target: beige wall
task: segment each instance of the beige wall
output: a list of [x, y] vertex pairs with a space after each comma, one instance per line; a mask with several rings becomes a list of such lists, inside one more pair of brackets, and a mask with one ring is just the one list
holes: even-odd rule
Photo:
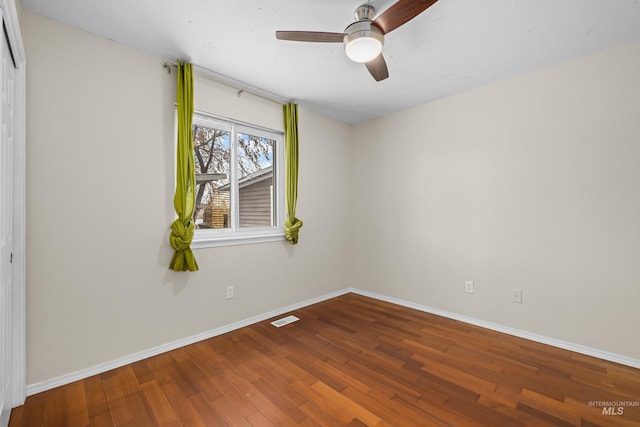
[[[352, 188], [353, 270], [354, 286], [388, 296], [640, 359], [640, 115], [640, 44], [633, 44], [579, 59], [425, 105], [357, 126], [354, 131]], [[511, 303], [511, 288], [523, 289], [523, 304]], [[463, 292], [465, 280], [474, 280], [476, 291], [472, 296]]]
[[22, 1], [20, 0], [16, 0], [15, 3], [18, 20], [20, 25], [22, 26], [22, 12], [23, 14]]
[[[36, 384], [351, 286], [404, 300], [640, 359], [640, 278], [640, 127], [639, 44], [610, 50], [352, 127], [300, 110], [301, 139], [299, 216], [305, 221], [300, 244], [294, 248], [283, 242], [196, 250], [201, 269], [198, 273], [176, 273], [166, 270], [171, 256], [167, 228], [174, 218], [172, 207], [174, 155], [174, 76], [168, 76], [159, 59], [24, 11], [22, 23], [28, 59], [28, 202], [27, 331], [28, 385]], [[281, 130], [279, 106], [198, 78], [196, 108]], [[510, 303], [511, 288], [523, 288], [524, 304]], [[464, 280], [475, 280], [476, 294], [463, 294]], [[235, 299], [225, 301], [225, 286], [235, 284]], [[243, 268], [249, 259], [257, 268]]]
[[[174, 273], [167, 269], [173, 251], [168, 244], [169, 226], [173, 220], [174, 126], [175, 74], [168, 76], [160, 58], [152, 57], [110, 41], [67, 27], [25, 11], [22, 18], [28, 62], [28, 80], [27, 269], [27, 383], [31, 385], [162, 345], [348, 287], [347, 223], [336, 216], [336, 206], [346, 205], [347, 194], [342, 185], [348, 178], [347, 148], [349, 127], [300, 109], [299, 121], [301, 139], [298, 214], [305, 222], [297, 247], [281, 242], [196, 250], [201, 270], [196, 273]], [[249, 96], [237, 97], [233, 90], [200, 79], [196, 84], [199, 95], [206, 92], [211, 98], [196, 97], [197, 106], [217, 114], [282, 129], [281, 107]], [[225, 300], [225, 286], [235, 285], [235, 299]]]

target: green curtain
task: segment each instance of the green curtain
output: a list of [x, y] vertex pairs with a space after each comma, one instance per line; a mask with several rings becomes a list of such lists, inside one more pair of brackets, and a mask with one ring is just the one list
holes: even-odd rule
[[303, 224], [303, 222], [295, 216], [296, 212], [298, 175], [298, 125], [297, 114], [298, 108], [297, 104], [289, 103], [283, 106], [284, 115], [285, 141], [286, 184], [287, 217], [285, 221], [285, 238], [292, 244], [297, 244], [299, 231]]
[[178, 217], [171, 225], [170, 243], [175, 251], [169, 268], [176, 271], [197, 271], [199, 267], [190, 246], [194, 233], [194, 225], [192, 219], [195, 202], [195, 174], [192, 130], [193, 110], [193, 86], [192, 65], [188, 63], [181, 63], [178, 59], [177, 64], [177, 109], [178, 119], [176, 164], [176, 187], [174, 199], [175, 210]]

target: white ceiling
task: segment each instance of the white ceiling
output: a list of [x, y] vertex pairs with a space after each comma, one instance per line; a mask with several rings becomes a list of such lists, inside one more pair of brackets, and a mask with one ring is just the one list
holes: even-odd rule
[[[342, 44], [306, 43], [275, 40], [275, 30], [300, 30], [341, 32], [354, 20], [353, 13], [363, 0], [22, 0], [24, 9], [108, 38], [168, 60], [179, 58], [297, 102], [318, 113], [348, 123], [357, 123], [617, 45], [640, 40], [640, 0], [440, 0], [432, 7], [385, 37], [384, 53], [391, 77], [381, 82], [375, 82], [363, 65], [352, 62], [345, 57]], [[371, 0], [379, 14], [393, 4], [396, 0]]]

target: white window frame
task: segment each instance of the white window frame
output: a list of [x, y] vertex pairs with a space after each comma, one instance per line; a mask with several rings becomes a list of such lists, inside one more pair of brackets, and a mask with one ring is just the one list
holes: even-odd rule
[[[193, 117], [193, 123], [230, 132], [231, 170], [229, 181], [231, 196], [230, 228], [222, 229], [196, 229], [191, 245], [192, 249], [279, 241], [284, 240], [284, 214], [285, 210], [284, 181], [284, 137], [283, 132], [200, 111], [195, 111]], [[271, 208], [276, 209], [274, 226], [266, 227], [255, 227], [239, 228], [239, 195], [238, 176], [236, 172], [237, 162], [237, 133], [239, 133], [262, 137], [275, 141], [273, 156], [274, 191], [276, 196]]]

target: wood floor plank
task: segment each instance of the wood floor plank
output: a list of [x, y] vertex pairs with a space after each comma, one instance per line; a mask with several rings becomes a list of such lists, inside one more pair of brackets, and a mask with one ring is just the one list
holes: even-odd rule
[[221, 391], [223, 393], [223, 397], [216, 400], [216, 404], [220, 407], [227, 410], [223, 413], [232, 412], [234, 413], [228, 416], [233, 419], [237, 416], [246, 417], [255, 412], [257, 409], [249, 399], [245, 393], [241, 393], [237, 387], [225, 378], [221, 376], [211, 379]]
[[320, 425], [324, 427], [340, 427], [345, 425], [332, 416], [314, 402], [309, 400], [299, 407], [309, 418], [314, 420]]
[[66, 401], [68, 418], [67, 426], [79, 427], [89, 425], [89, 416], [84, 386], [83, 382], [78, 381], [70, 384], [65, 387], [67, 390], [67, 397]]
[[22, 420], [24, 412], [24, 405], [13, 409], [10, 415], [9, 424], [8, 422], [8, 427], [20, 427], [22, 424]]
[[197, 412], [204, 423], [208, 426], [217, 426], [224, 427], [230, 425], [218, 410], [206, 397], [199, 393], [189, 396], [189, 400]]
[[[102, 382], [98, 376], [90, 377], [83, 381], [84, 385], [86, 399], [88, 412], [90, 418], [94, 418], [108, 412], [108, 405]], [[100, 416], [99, 419], [103, 419]]]
[[442, 405], [435, 404], [428, 399], [421, 398], [415, 402], [411, 402], [412, 405], [433, 417], [439, 420], [446, 420], [447, 425], [458, 427], [477, 427], [479, 423], [467, 417], [456, 412], [454, 412]]
[[427, 358], [417, 359], [423, 363], [422, 370], [475, 393], [480, 394], [487, 391], [493, 391], [497, 388], [494, 382], [490, 382], [466, 372], [444, 365], [446, 364], [434, 362]]
[[177, 420], [176, 415], [159, 385], [155, 380], [145, 382], [142, 386], [142, 390], [154, 414], [154, 416], [160, 425], [169, 424]]
[[125, 396], [140, 392], [141, 390], [140, 384], [136, 376], [132, 365], [131, 364], [116, 369], [117, 377], [119, 380]]
[[277, 427], [266, 417], [260, 411], [256, 411], [247, 418], [247, 420], [252, 427]]
[[23, 407], [22, 420], [21, 426], [26, 427], [32, 427], [40, 426], [44, 425], [44, 407], [46, 399], [49, 394], [48, 392], [47, 395], [36, 395], [31, 399], [27, 399]]
[[123, 426], [128, 424], [132, 422], [135, 418], [131, 408], [125, 397], [120, 398], [111, 400], [108, 401], [109, 410], [112, 419], [115, 426]]
[[309, 386], [300, 382], [295, 382], [292, 386], [305, 395], [331, 417], [339, 421], [342, 425], [346, 425], [351, 422], [356, 418], [363, 418], [369, 422], [368, 425], [376, 425], [380, 423], [381, 419], [364, 409], [330, 387], [318, 380], [314, 385]]
[[561, 402], [547, 396], [525, 388], [521, 393], [521, 402], [532, 408], [533, 408], [550, 415], [567, 423], [570, 425], [579, 425], [581, 422], [581, 417], [580, 412], [571, 406], [565, 405]]
[[155, 379], [153, 373], [149, 367], [146, 360], [142, 360], [144, 361], [140, 361], [130, 364], [131, 368], [137, 380], [137, 383], [141, 385], [147, 382], [147, 381], [151, 381]]
[[44, 404], [44, 409], [45, 425], [60, 420], [61, 423], [66, 424], [68, 423], [68, 417], [66, 405], [66, 388], [60, 387], [49, 395]]
[[166, 397], [173, 411], [182, 424], [197, 427], [201, 427], [206, 426], [188, 398], [188, 396], [183, 395], [178, 386], [174, 383], [166, 383], [161, 386], [161, 390]]
[[[114, 424], [112, 420], [111, 413], [109, 412], [103, 412], [90, 416], [90, 427], [114, 427]], [[42, 424], [46, 426], [48, 424]]]
[[250, 417], [257, 411], [255, 406], [251, 405], [251, 410], [248, 412], [239, 407], [231, 400], [227, 396], [223, 396], [211, 403], [219, 413], [223, 415], [228, 424], [234, 426], [251, 426]]
[[475, 405], [467, 400], [453, 398], [448, 400], [445, 405], [447, 409], [472, 419], [480, 425], [492, 425], [508, 427], [524, 427], [523, 423], [499, 411], [494, 408], [482, 405]]
[[294, 426], [298, 423], [291, 417], [297, 417], [297, 414], [292, 414], [292, 416], [285, 412], [277, 405], [272, 402], [264, 395], [258, 392], [253, 394], [249, 397], [260, 413], [264, 415], [268, 420], [276, 426]]
[[200, 369], [198, 365], [191, 360], [188, 360], [181, 363], [180, 362], [181, 374], [188, 378], [198, 392], [206, 397], [208, 401], [213, 401], [222, 396], [222, 392], [217, 388], [215, 384], [211, 382], [203, 370]]
[[347, 397], [384, 420], [389, 420], [395, 427], [415, 427], [416, 425], [443, 426], [448, 425], [432, 414], [423, 411], [411, 402], [396, 400], [397, 396], [389, 397], [382, 395], [375, 390], [371, 390], [367, 393], [363, 393], [358, 390], [349, 387], [342, 393]]
[[123, 386], [121, 379], [118, 375], [112, 375], [104, 377], [101, 376], [102, 381], [102, 385], [105, 395], [107, 402], [115, 401], [116, 400], [125, 398], [127, 394]]
[[[294, 392], [288, 388], [279, 388], [276, 384], [268, 382], [266, 379], [262, 379], [251, 382], [267, 400], [290, 418], [297, 424], [306, 418], [306, 415], [299, 409], [299, 405], [305, 402], [306, 400], [300, 393]], [[299, 401], [301, 403], [296, 403], [295, 401]]]
[[301, 320], [278, 329], [266, 321], [102, 373], [28, 398], [24, 405], [11, 411], [10, 427], [51, 426], [183, 427], [188, 426], [359, 426], [394, 427], [435, 426], [621, 427], [640, 426], [640, 370], [385, 302], [353, 294], [348, 294], [292, 312]]
[[143, 426], [156, 427], [158, 424], [153, 411], [143, 392], [141, 391], [130, 394], [125, 398], [134, 417], [133, 424]]

